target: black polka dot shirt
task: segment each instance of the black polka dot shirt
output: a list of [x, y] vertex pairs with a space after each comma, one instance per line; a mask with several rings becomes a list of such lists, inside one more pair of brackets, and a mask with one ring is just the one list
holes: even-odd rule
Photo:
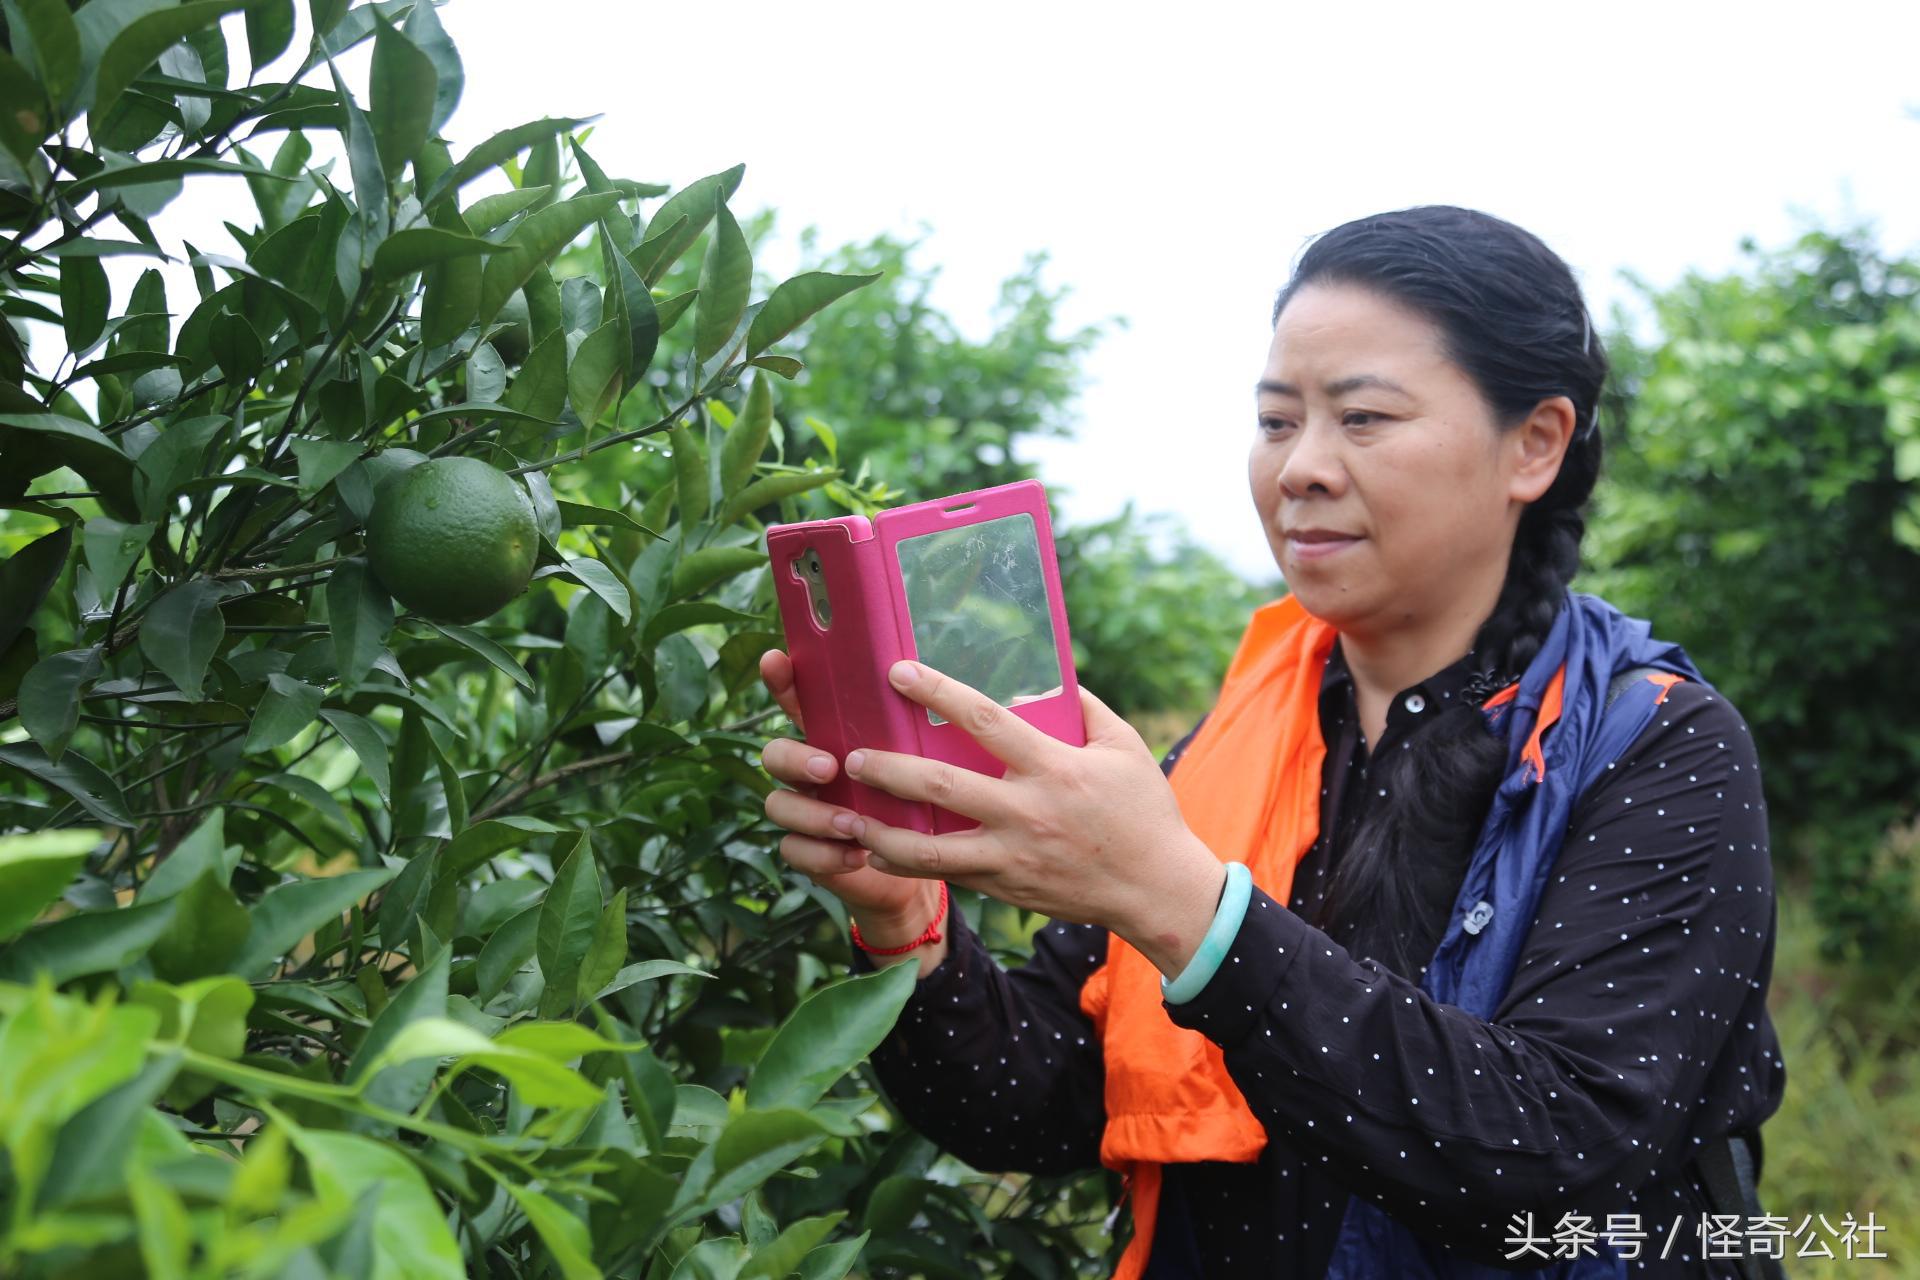
[[[1419, 717], [1462, 695], [1472, 655], [1395, 696], [1381, 741], [1370, 750], [1358, 729], [1352, 683], [1335, 647], [1320, 697], [1327, 759], [1320, 840], [1299, 864], [1287, 904], [1255, 890], [1233, 947], [1208, 985], [1188, 1003], [1163, 1005], [1172, 1022], [1209, 1036], [1270, 1140], [1257, 1162], [1168, 1165], [1148, 1277], [1323, 1276], [1350, 1195], [1365, 1195], [1433, 1244], [1479, 1261], [1520, 1268], [1515, 1216], [1528, 1214], [1550, 1254], [1581, 1225], [1631, 1251], [1630, 1276], [1737, 1276], [1734, 1262], [1704, 1257], [1701, 1229], [1710, 1208], [1689, 1162], [1701, 1143], [1731, 1131], [1750, 1131], [1777, 1108], [1786, 1075], [1765, 1007], [1776, 919], [1758, 763], [1743, 718], [1724, 698], [1690, 681], [1673, 687], [1651, 724], [1578, 802], [1504, 1004], [1489, 1021], [1440, 1003], [1372, 959], [1352, 955], [1309, 923], [1348, 833], [1374, 795], [1367, 764], [1382, 751], [1402, 750]], [[1050, 1174], [1095, 1168], [1104, 1121], [1101, 1048], [1077, 1000], [1082, 983], [1105, 960], [1107, 932], [1096, 926], [1049, 923], [1036, 934], [1031, 962], [1003, 970], [955, 910], [947, 959], [923, 979], [872, 1063], [887, 1093], [913, 1128], [978, 1168]], [[1193, 734], [1161, 762], [1170, 773]]]

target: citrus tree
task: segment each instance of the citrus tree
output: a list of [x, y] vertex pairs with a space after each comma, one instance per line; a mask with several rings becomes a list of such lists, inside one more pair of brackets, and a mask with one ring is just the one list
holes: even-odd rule
[[[869, 512], [886, 487], [788, 451], [777, 386], [800, 373], [795, 331], [873, 276], [809, 271], [762, 291], [733, 211], [739, 167], [674, 188], [608, 176], [587, 151], [588, 121], [549, 118], [458, 147], [441, 134], [464, 87], [459, 56], [428, 4], [312, 0], [302, 53], [291, 1], [5, 0], [0, 83], [0, 802], [0, 1272], [8, 1275], [833, 1277], [849, 1273], [1068, 1274], [1105, 1207], [1094, 1187], [982, 1179], [894, 1126], [853, 1069], [886, 1033], [910, 990], [912, 965], [843, 981], [845, 915], [832, 897], [783, 872], [761, 810], [769, 708], [755, 662], [779, 637], [759, 533], [810, 502]], [[230, 255], [176, 240], [165, 213], [185, 185], [241, 180], [258, 216], [229, 221]], [[121, 256], [187, 266], [190, 292], [153, 267], [119, 290], [103, 264]], [[337, 60], [371, 42], [368, 84], [350, 89]]]
[[1745, 243], [1741, 267], [1716, 278], [1692, 273], [1664, 290], [1637, 283], [1659, 328], [1658, 341], [1642, 348], [1623, 333], [1614, 340], [1619, 401], [1602, 415], [1618, 425], [1589, 548], [1595, 569], [1586, 584], [1682, 643], [1742, 709], [1764, 762], [1774, 848], [1810, 883], [1829, 952], [1894, 954], [1911, 933], [1916, 872], [1910, 846], [1882, 837], [1920, 810], [1920, 685], [1902, 673], [1920, 641], [1920, 263], [1885, 256], [1864, 228], [1835, 233], [1814, 230], [1776, 251]]

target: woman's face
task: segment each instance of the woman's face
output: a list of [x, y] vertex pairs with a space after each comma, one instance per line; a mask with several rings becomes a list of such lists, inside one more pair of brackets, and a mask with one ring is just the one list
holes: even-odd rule
[[1484, 620], [1496, 603], [1520, 513], [1552, 485], [1574, 425], [1574, 407], [1565, 395], [1544, 400], [1521, 427], [1502, 433], [1474, 382], [1443, 354], [1441, 332], [1430, 321], [1375, 292], [1350, 284], [1304, 286], [1280, 314], [1257, 395], [1257, 422], [1248, 465], [1253, 499], [1280, 571], [1306, 610], [1343, 631], [1367, 636], [1430, 623]]

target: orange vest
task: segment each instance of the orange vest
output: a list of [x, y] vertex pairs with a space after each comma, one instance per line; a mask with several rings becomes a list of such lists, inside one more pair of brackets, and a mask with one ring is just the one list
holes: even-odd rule
[[[1169, 778], [1187, 825], [1222, 861], [1244, 861], [1255, 885], [1277, 902], [1288, 902], [1295, 867], [1318, 837], [1324, 745], [1317, 706], [1324, 669], [1338, 633], [1288, 596], [1256, 609], [1225, 676], [1218, 700]], [[1267, 1143], [1266, 1132], [1229, 1076], [1220, 1048], [1202, 1034], [1173, 1024], [1164, 1013], [1158, 968], [1124, 940], [1112, 934], [1105, 963], [1088, 977], [1080, 992], [1080, 1006], [1091, 1017], [1104, 1051], [1106, 1124], [1100, 1150], [1101, 1162], [1124, 1175], [1136, 1230], [1114, 1280], [1135, 1280], [1144, 1273], [1154, 1233], [1162, 1164], [1204, 1161], [1253, 1162]], [[1545, 773], [1539, 738], [1560, 714], [1563, 670], [1549, 687], [1524, 755]], [[1517, 682], [1488, 701], [1489, 708], [1516, 695]]]

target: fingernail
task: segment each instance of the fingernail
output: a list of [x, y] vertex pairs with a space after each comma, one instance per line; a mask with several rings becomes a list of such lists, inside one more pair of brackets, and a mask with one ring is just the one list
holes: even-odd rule
[[914, 683], [918, 676], [917, 666], [911, 661], [902, 660], [894, 664], [890, 672], [890, 676], [894, 684], [901, 687], [905, 687]]
[[849, 774], [858, 775], [864, 767], [865, 759], [865, 752], [857, 749], [846, 757], [845, 766]]
[[866, 857], [865, 851], [857, 849], [848, 849], [843, 856], [843, 865], [849, 869], [856, 869], [863, 865]]
[[884, 870], [890, 869], [890, 865], [886, 859], [875, 853], [869, 853], [867, 860], [867, 865], [876, 869]]
[[832, 817], [832, 824], [835, 829], [844, 834], [860, 835], [862, 826], [858, 816], [850, 812], [839, 812]]
[[833, 763], [830, 757], [823, 755], [816, 755], [808, 760], [806, 767], [808, 772], [815, 777], [824, 780], [832, 773]]

